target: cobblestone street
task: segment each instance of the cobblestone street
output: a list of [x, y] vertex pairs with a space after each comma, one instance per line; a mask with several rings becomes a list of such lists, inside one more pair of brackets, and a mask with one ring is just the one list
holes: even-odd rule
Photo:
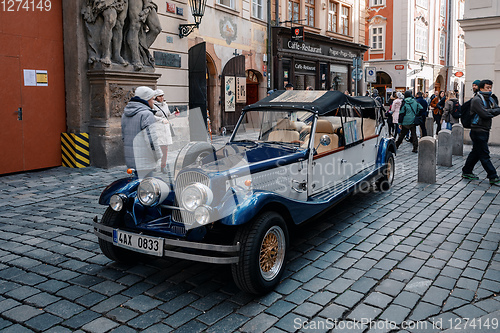
[[[500, 323], [500, 187], [490, 186], [481, 165], [475, 167], [481, 181], [465, 181], [459, 176], [470, 147], [466, 147], [465, 157], [453, 157], [453, 168], [438, 167], [436, 185], [417, 184], [417, 155], [410, 152], [410, 144], [405, 143], [396, 155], [396, 176], [394, 186], [386, 193], [360, 193], [351, 197], [325, 215], [293, 231], [288, 267], [285, 277], [276, 290], [264, 296], [256, 296], [240, 292], [232, 281], [230, 266], [219, 266], [172, 259], [153, 260], [136, 266], [113, 263], [102, 254], [91, 226], [93, 217], [102, 215], [106, 207], [98, 205], [98, 198], [104, 187], [115, 180], [126, 176], [123, 167], [106, 170], [93, 168], [79, 169], [57, 168], [0, 177], [0, 331], [5, 332], [134, 332], [138, 331], [151, 332], [336, 332], [440, 332], [445, 330], [467, 332], [498, 332]], [[492, 155], [493, 165], [500, 168], [500, 155]]]

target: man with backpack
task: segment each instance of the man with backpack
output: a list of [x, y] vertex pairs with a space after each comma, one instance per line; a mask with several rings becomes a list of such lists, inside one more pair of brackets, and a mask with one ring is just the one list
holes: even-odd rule
[[428, 104], [426, 100], [424, 98], [422, 92], [417, 92], [416, 96], [416, 100], [422, 107], [422, 109], [419, 115], [421, 119], [420, 128], [421, 137], [423, 137], [427, 136], [427, 131], [425, 126], [425, 122], [427, 117], [428, 111]]
[[492, 118], [500, 114], [500, 108], [492, 96], [492, 86], [493, 82], [490, 80], [482, 80], [478, 85], [479, 91], [471, 100], [470, 114], [471, 118], [470, 135], [473, 145], [472, 150], [469, 155], [462, 170], [462, 178], [478, 181], [479, 177], [473, 173], [474, 166], [480, 161], [487, 174], [490, 184], [500, 185], [500, 179], [490, 159], [488, 143], [491, 126], [492, 122]]
[[456, 94], [452, 91], [447, 91], [446, 96], [446, 100], [445, 105], [443, 109], [443, 116], [441, 122], [446, 122], [447, 129], [451, 130], [453, 124], [459, 123], [459, 120], [461, 116], [461, 107], [457, 98]]
[[410, 90], [407, 90], [404, 95], [404, 104], [401, 108], [399, 112], [399, 121], [398, 121], [401, 132], [396, 142], [396, 147], [399, 148], [404, 138], [409, 131], [412, 134], [410, 139], [413, 145], [413, 149], [412, 152], [417, 153], [418, 149], [418, 141], [416, 133], [416, 126], [421, 124], [419, 115], [422, 111], [422, 106], [414, 99]]

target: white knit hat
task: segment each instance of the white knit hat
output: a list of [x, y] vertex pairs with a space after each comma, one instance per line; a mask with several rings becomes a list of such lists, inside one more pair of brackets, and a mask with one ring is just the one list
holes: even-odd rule
[[162, 96], [164, 95], [164, 91], [160, 89], [156, 89], [158, 90], [155, 90], [155, 96]]
[[140, 86], [136, 88], [135, 92], [135, 96], [140, 98], [146, 101], [148, 101], [154, 98], [156, 95], [154, 90], [148, 87], [144, 86]]

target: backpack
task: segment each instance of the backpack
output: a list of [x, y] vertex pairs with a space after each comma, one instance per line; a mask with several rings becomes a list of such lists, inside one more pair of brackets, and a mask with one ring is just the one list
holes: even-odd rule
[[453, 118], [457, 119], [461, 118], [461, 107], [458, 101], [459, 100], [455, 100], [454, 102], [453, 100], [453, 107], [450, 113], [450, 114]]
[[471, 128], [472, 118], [472, 116], [470, 108], [471, 104], [471, 100], [469, 100], [462, 105], [461, 110], [461, 118], [460, 116], [461, 122], [464, 128]]

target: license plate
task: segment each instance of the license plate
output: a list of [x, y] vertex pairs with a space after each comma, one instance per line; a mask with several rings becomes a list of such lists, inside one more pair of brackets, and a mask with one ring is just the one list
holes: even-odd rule
[[139, 252], [151, 255], [159, 256], [163, 256], [163, 238], [154, 237], [126, 232], [116, 229], [113, 232], [113, 243], [118, 246], [129, 249]]

